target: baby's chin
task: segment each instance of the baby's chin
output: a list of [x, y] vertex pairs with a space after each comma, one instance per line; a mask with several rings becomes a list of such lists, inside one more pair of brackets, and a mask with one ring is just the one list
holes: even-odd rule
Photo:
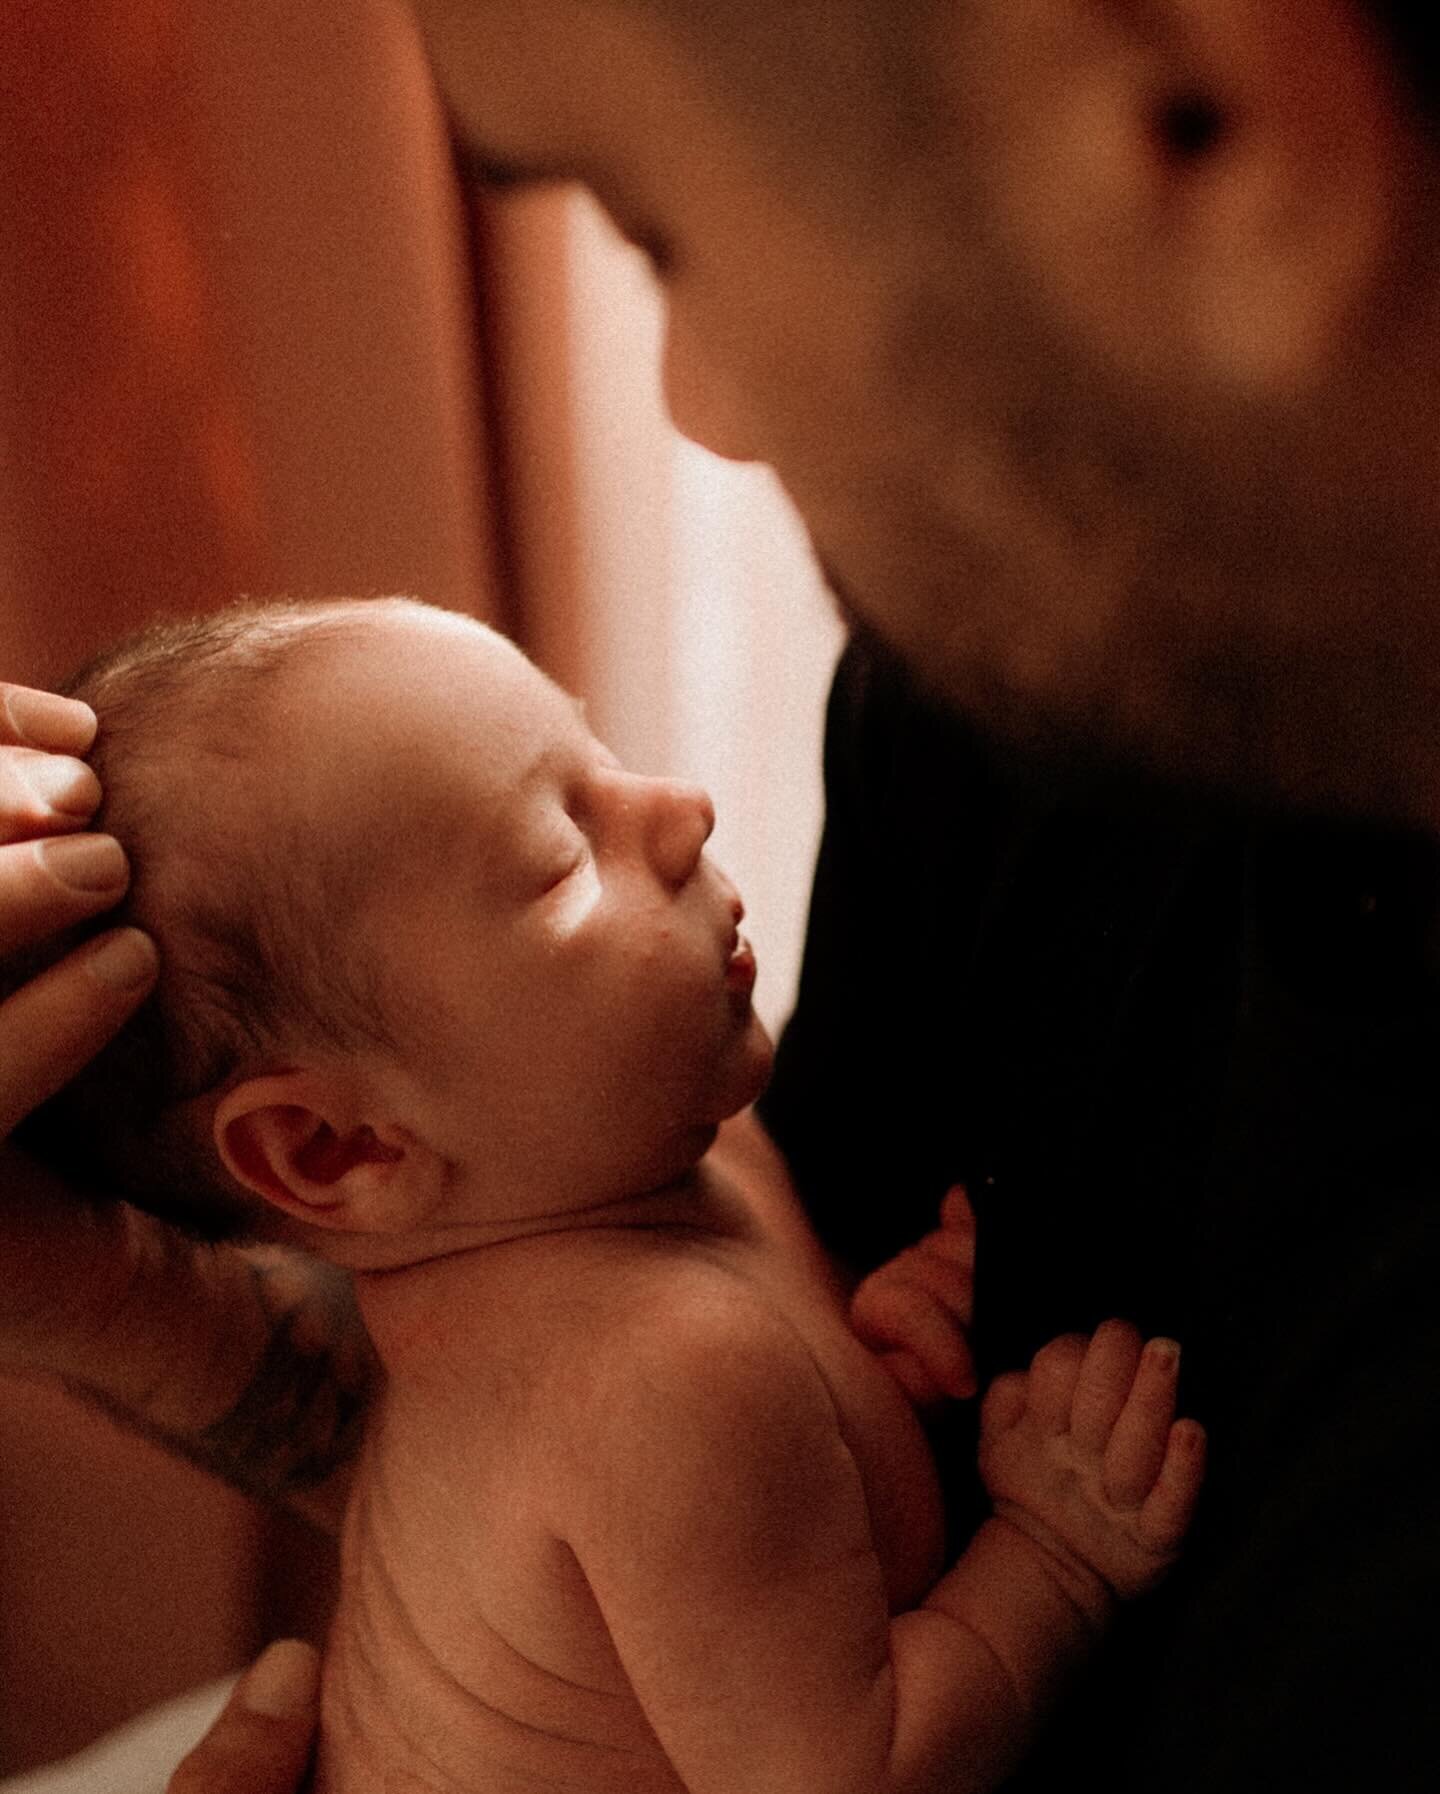
[[738, 1113], [756, 1101], [768, 1085], [774, 1068], [775, 1056], [774, 1042], [761, 1019], [752, 1011], [744, 1045], [745, 1075], [742, 1081], [743, 1094], [725, 1118]]

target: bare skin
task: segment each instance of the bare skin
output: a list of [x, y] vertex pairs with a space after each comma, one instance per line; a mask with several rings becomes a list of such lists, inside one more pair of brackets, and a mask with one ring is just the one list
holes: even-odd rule
[[[1086, 1351], [1067, 1341], [991, 1395], [985, 1465], [998, 1510], [960, 1564], [938, 1583], [941, 1509], [926, 1446], [901, 1389], [928, 1375], [943, 1388], [964, 1345], [974, 1244], [967, 1207], [952, 1199], [935, 1235], [868, 1281], [856, 1311], [890, 1352], [893, 1376], [863, 1346], [776, 1163], [747, 1123], [707, 1160], [721, 1122], [764, 1082], [770, 1046], [754, 1018], [738, 900], [701, 852], [714, 818], [703, 792], [618, 769], [564, 698], [497, 637], [465, 621], [395, 604], [366, 610], [364, 627], [296, 692], [334, 753], [307, 751], [308, 780], [287, 775], [287, 742], [257, 723], [262, 789], [313, 809], [316, 828], [367, 798], [415, 818], [414, 862], [435, 915], [416, 915], [416, 888], [383, 883], [369, 921], [373, 946], [387, 944], [421, 1020], [397, 1062], [264, 1066], [223, 1092], [211, 1120], [222, 1161], [281, 1217], [272, 1232], [356, 1269], [390, 1386], [350, 1510], [342, 1603], [328, 1660], [318, 1786], [369, 1785], [378, 1761], [403, 1780], [444, 1735], [426, 1783], [513, 1776], [560, 1786], [576, 1770], [596, 1785], [704, 1787], [951, 1787], [957, 1750], [982, 1788], [1012, 1764], [1064, 1673], [1095, 1641], [1114, 1595], [1142, 1592], [1177, 1549], [1199, 1483], [1199, 1429], [1173, 1421], [1174, 1360], [1111, 1328]], [[273, 1247], [245, 1255], [196, 1253], [127, 1208], [79, 1208], [29, 1174], [10, 1205], [41, 1291], [47, 1252], [93, 1256], [94, 1328], [65, 1321], [67, 1382], [261, 1494], [309, 1492], [322, 1519], [344, 1495], [347, 1459], [374, 1377], [336, 1270]], [[176, 1785], [203, 1790], [268, 1741], [274, 1763], [293, 1763], [298, 1719], [267, 1729], [240, 1696]], [[37, 1303], [8, 1317], [16, 1360], [54, 1368], [58, 1317]], [[177, 1367], [159, 1343], [225, 1313], [214, 1358]], [[1090, 1441], [1069, 1418], [1072, 1389], [1087, 1379], [1102, 1386], [1108, 1421]], [[436, 823], [463, 816], [462, 836], [438, 829], [448, 878], [428, 867]], [[917, 1288], [950, 1295], [917, 1324]], [[723, 1664], [728, 1710], [703, 1690]]]
[[342, 1602], [327, 1656], [317, 1790], [453, 1788], [727, 1791], [983, 1789], [1011, 1770], [1067, 1674], [1100, 1639], [1115, 1599], [1150, 1587], [1176, 1552], [1198, 1487], [1202, 1436], [1192, 1423], [1173, 1424], [1175, 1352], [1112, 1322], [1091, 1341], [1059, 1340], [987, 1398], [981, 1466], [997, 1510], [958, 1563], [940, 1578], [941, 1509], [927, 1448], [900, 1386], [857, 1341], [832, 1283], [818, 1279], [789, 1227], [768, 1228], [727, 1181], [702, 1165], [694, 1176], [603, 1221], [362, 1278], [362, 1302], [390, 1379], [346, 1529]]
[[[1024, 728], [1055, 722], [1137, 758], [1248, 790], [1433, 822], [1439, 811], [1434, 716], [1436, 253], [1431, 146], [1364, 9], [1340, 0], [1261, 10], [1230, 4], [1109, 8], [1020, 4], [872, 9], [943, 30], [920, 57], [950, 101], [940, 139], [896, 167], [853, 133], [856, 118], [889, 132], [882, 96], [845, 84], [842, 119], [866, 182], [840, 163], [825, 106], [767, 107], [791, 137], [754, 129], [765, 95], [734, 111], [719, 82], [697, 110], [696, 73], [716, 63], [712, 46], [627, 39], [623, 6], [612, 54], [530, 55], [548, 29], [588, 28], [599, 8], [422, 0], [453, 105], [475, 148], [593, 182], [620, 222], [656, 254], [671, 299], [670, 393], [680, 424], [719, 450], [775, 460], [854, 608], [965, 702]], [[7, 1276], [5, 1355], [61, 1372], [199, 1458], [236, 1471], [232, 1410], [298, 1415], [311, 1467], [331, 1461], [349, 1435], [332, 1418], [355, 1391], [355, 1351], [279, 1364], [287, 1335], [236, 1258], [180, 1280], [213, 1314], [153, 1276], [143, 1305], [119, 1302], [176, 1249], [6, 1203], [4, 1263], [49, 1270], [51, 1289]], [[100, 991], [76, 967], [0, 1011], [0, 1116], [8, 1123], [104, 1038], [139, 995]], [[871, 368], [854, 347], [907, 344], [877, 310], [866, 261], [912, 271], [932, 324], [912, 355]], [[37, 894], [28, 859], [0, 855], [0, 928], [58, 926], [106, 899]], [[244, 1428], [250, 1486], [293, 1492], [295, 1454], [266, 1457], [268, 1429]], [[34, 812], [0, 781], [8, 842], [84, 827]], [[603, 138], [546, 137], [581, 102]], [[83, 753], [73, 727], [23, 738], [33, 750]], [[248, 1352], [218, 1350], [219, 1337], [249, 1304]], [[473, 37], [468, 16], [521, 24], [500, 44]], [[842, 50], [863, 5], [824, 9]], [[739, 5], [705, 10], [718, 21], [785, 11]], [[58, 1292], [79, 1287], [86, 1277], [79, 1329]], [[198, 1322], [214, 1354], [176, 1351]], [[324, 1317], [306, 1338], [354, 1339]], [[32, 1188], [7, 1161], [6, 1195]], [[819, 157], [805, 180], [795, 136]], [[625, 71], [640, 78], [643, 106], [624, 91]], [[107, 1352], [109, 1317], [131, 1320]], [[524, 100], [537, 70], [542, 104]]]
[[167, 1785], [167, 1794], [294, 1794], [309, 1764], [318, 1695], [319, 1660], [314, 1648], [297, 1640], [282, 1640], [269, 1647], [240, 1681], [206, 1737], [180, 1762]]
[[[266, 1497], [286, 1500], [329, 1532], [338, 1528], [358, 1434], [355, 1418], [368, 1396], [373, 1358], [340, 1279], [320, 1262], [296, 1258], [282, 1273], [232, 1254], [203, 1253], [130, 1209], [80, 1202], [2, 1141], [18, 1119], [64, 1081], [117, 1029], [151, 990], [157, 963], [153, 945], [135, 929], [105, 934], [0, 1005], [0, 1362], [12, 1372], [57, 1377], [78, 1395], [202, 1466]], [[0, 682], [0, 952], [24, 945], [109, 909], [125, 890], [129, 872], [119, 843], [85, 829], [101, 797], [97, 782], [79, 760], [93, 739], [96, 719], [86, 706]], [[308, 1759], [315, 1718], [318, 1665], [306, 1647], [292, 1643], [267, 1660], [260, 1680], [242, 1685], [208, 1736], [175, 1772], [172, 1794], [293, 1794]]]
[[[313, 1259], [206, 1251], [127, 1207], [80, 1202], [12, 1148], [0, 1147], [0, 1258], [5, 1278], [0, 1310], [0, 1361], [8, 1370], [51, 1376], [131, 1426], [257, 1496], [289, 1503], [329, 1532], [337, 1531], [374, 1362], [343, 1277]], [[86, 706], [0, 683], [0, 950], [8, 950], [105, 911], [123, 894], [129, 874], [118, 842], [85, 828], [101, 799], [98, 783], [79, 757], [93, 740], [96, 719]], [[136, 929], [103, 933], [0, 1006], [0, 1141], [22, 1115], [69, 1077], [150, 993], [157, 962], [153, 945]]]
[[[992, 1785], [1017, 1758], [1060, 1681], [1101, 1632], [1114, 1598], [1147, 1589], [1176, 1552], [1199, 1484], [1199, 1428], [1174, 1421], [1175, 1354], [1111, 1326], [1090, 1345], [1062, 1341], [989, 1398], [983, 1464], [997, 1510], [958, 1566], [941, 1578], [941, 1503], [927, 1447], [899, 1383], [851, 1331], [846, 1296], [777, 1180], [735, 1181], [708, 1157], [721, 1123], [755, 1097], [772, 1054], [749, 1000], [754, 974], [735, 893], [703, 852], [714, 812], [694, 786], [630, 774], [590, 735], [574, 705], [493, 631], [416, 605], [357, 606], [354, 628], [284, 671], [274, 713], [311, 719], [303, 768], [285, 735], [257, 718], [250, 789], [236, 792], [233, 838], [269, 836], [284, 816], [306, 836], [343, 826], [392, 845], [345, 950], [385, 967], [389, 1045], [340, 1054], [297, 1036], [225, 1085], [208, 1115], [215, 1148], [235, 1183], [263, 1202], [268, 1232], [356, 1270], [361, 1309], [386, 1375], [344, 1532], [342, 1594], [327, 1654], [316, 1788], [539, 1788], [903, 1790]], [[899, 1355], [943, 1378], [945, 1356], [903, 1298], [934, 1262], [948, 1265], [950, 1356], [967, 1320], [974, 1239], [967, 1206], [953, 1198], [935, 1235], [860, 1292]]]

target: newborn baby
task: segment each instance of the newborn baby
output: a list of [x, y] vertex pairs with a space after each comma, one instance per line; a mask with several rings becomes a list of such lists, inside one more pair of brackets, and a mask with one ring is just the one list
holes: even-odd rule
[[1114, 1600], [1149, 1588], [1176, 1553], [1199, 1487], [1202, 1433], [1173, 1417], [1176, 1348], [1111, 1322], [1088, 1341], [1060, 1339], [986, 1396], [980, 1465], [995, 1511], [947, 1571], [938, 1482], [906, 1387], [963, 1386], [971, 1240], [968, 1208], [952, 1196], [935, 1234], [861, 1286], [856, 1309], [889, 1365], [856, 1337], [846, 1292], [786, 1197], [721, 1168], [711, 1144], [765, 1084], [772, 1047], [750, 1004], [755, 972], [736, 892], [703, 853], [713, 812], [694, 786], [627, 773], [591, 735], [579, 707], [491, 629], [405, 600], [239, 610], [125, 644], [71, 686], [100, 712], [105, 814], [136, 866], [128, 910], [161, 944], [162, 986], [135, 1028], [31, 1125], [31, 1147], [192, 1226], [297, 1244], [349, 1267], [386, 1379], [345, 1524], [340, 1601], [326, 1652], [317, 1791], [848, 1794], [993, 1787], [1014, 1765], [1064, 1677], [1100, 1636]]

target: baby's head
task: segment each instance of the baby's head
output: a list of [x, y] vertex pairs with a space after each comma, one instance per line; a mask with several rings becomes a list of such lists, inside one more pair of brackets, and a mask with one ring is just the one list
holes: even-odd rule
[[691, 786], [625, 774], [591, 736], [576, 706], [502, 638], [476, 622], [405, 600], [249, 606], [148, 632], [101, 657], [66, 686], [101, 717], [94, 762], [107, 796], [98, 824], [120, 836], [135, 874], [122, 914], [154, 934], [163, 958], [159, 990], [122, 1036], [24, 1129], [23, 1143], [68, 1173], [211, 1234], [275, 1231], [257, 1220], [268, 1206], [357, 1264], [520, 1227], [666, 1181], [698, 1158], [721, 1120], [755, 1095], [769, 1066], [769, 1045], [749, 1005], [753, 966], [737, 942], [738, 900], [700, 851], [712, 823], [708, 800]]

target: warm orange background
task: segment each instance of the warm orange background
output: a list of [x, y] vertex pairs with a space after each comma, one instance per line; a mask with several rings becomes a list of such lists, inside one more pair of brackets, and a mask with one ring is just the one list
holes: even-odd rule
[[[756, 1005], [774, 1026], [793, 988], [818, 816], [820, 712], [838, 637], [797, 524], [765, 471], [731, 467], [676, 439], [662, 415], [656, 372], [660, 309], [647, 277], [589, 207], [561, 193], [462, 207], [434, 94], [401, 0], [94, 0], [66, 5], [0, 4], [0, 677], [45, 681], [61, 674], [95, 643], [157, 611], [202, 609], [236, 595], [406, 591], [501, 621], [556, 676], [588, 700], [595, 727], [630, 765], [702, 778], [718, 803], [714, 852], [743, 890], [761, 966]], [[240, 1663], [266, 1638], [324, 1624], [326, 1554], [302, 1528], [250, 1505], [45, 1388], [0, 1382], [0, 1773], [65, 1753], [143, 1706]]]
[[[403, 12], [388, 0], [252, 0], [202, 8], [177, 0], [87, 0], [86, 5], [0, 7], [0, 667], [7, 678], [41, 682], [60, 675], [94, 644], [157, 611], [205, 608], [238, 593], [406, 590], [485, 613], [493, 607], [470, 221], [463, 217], [427, 75]], [[0, 1382], [0, 1773], [65, 1752], [151, 1701], [231, 1668], [276, 1631], [319, 1624], [325, 1603], [318, 1554], [300, 1526], [273, 1519], [45, 1388]]]

